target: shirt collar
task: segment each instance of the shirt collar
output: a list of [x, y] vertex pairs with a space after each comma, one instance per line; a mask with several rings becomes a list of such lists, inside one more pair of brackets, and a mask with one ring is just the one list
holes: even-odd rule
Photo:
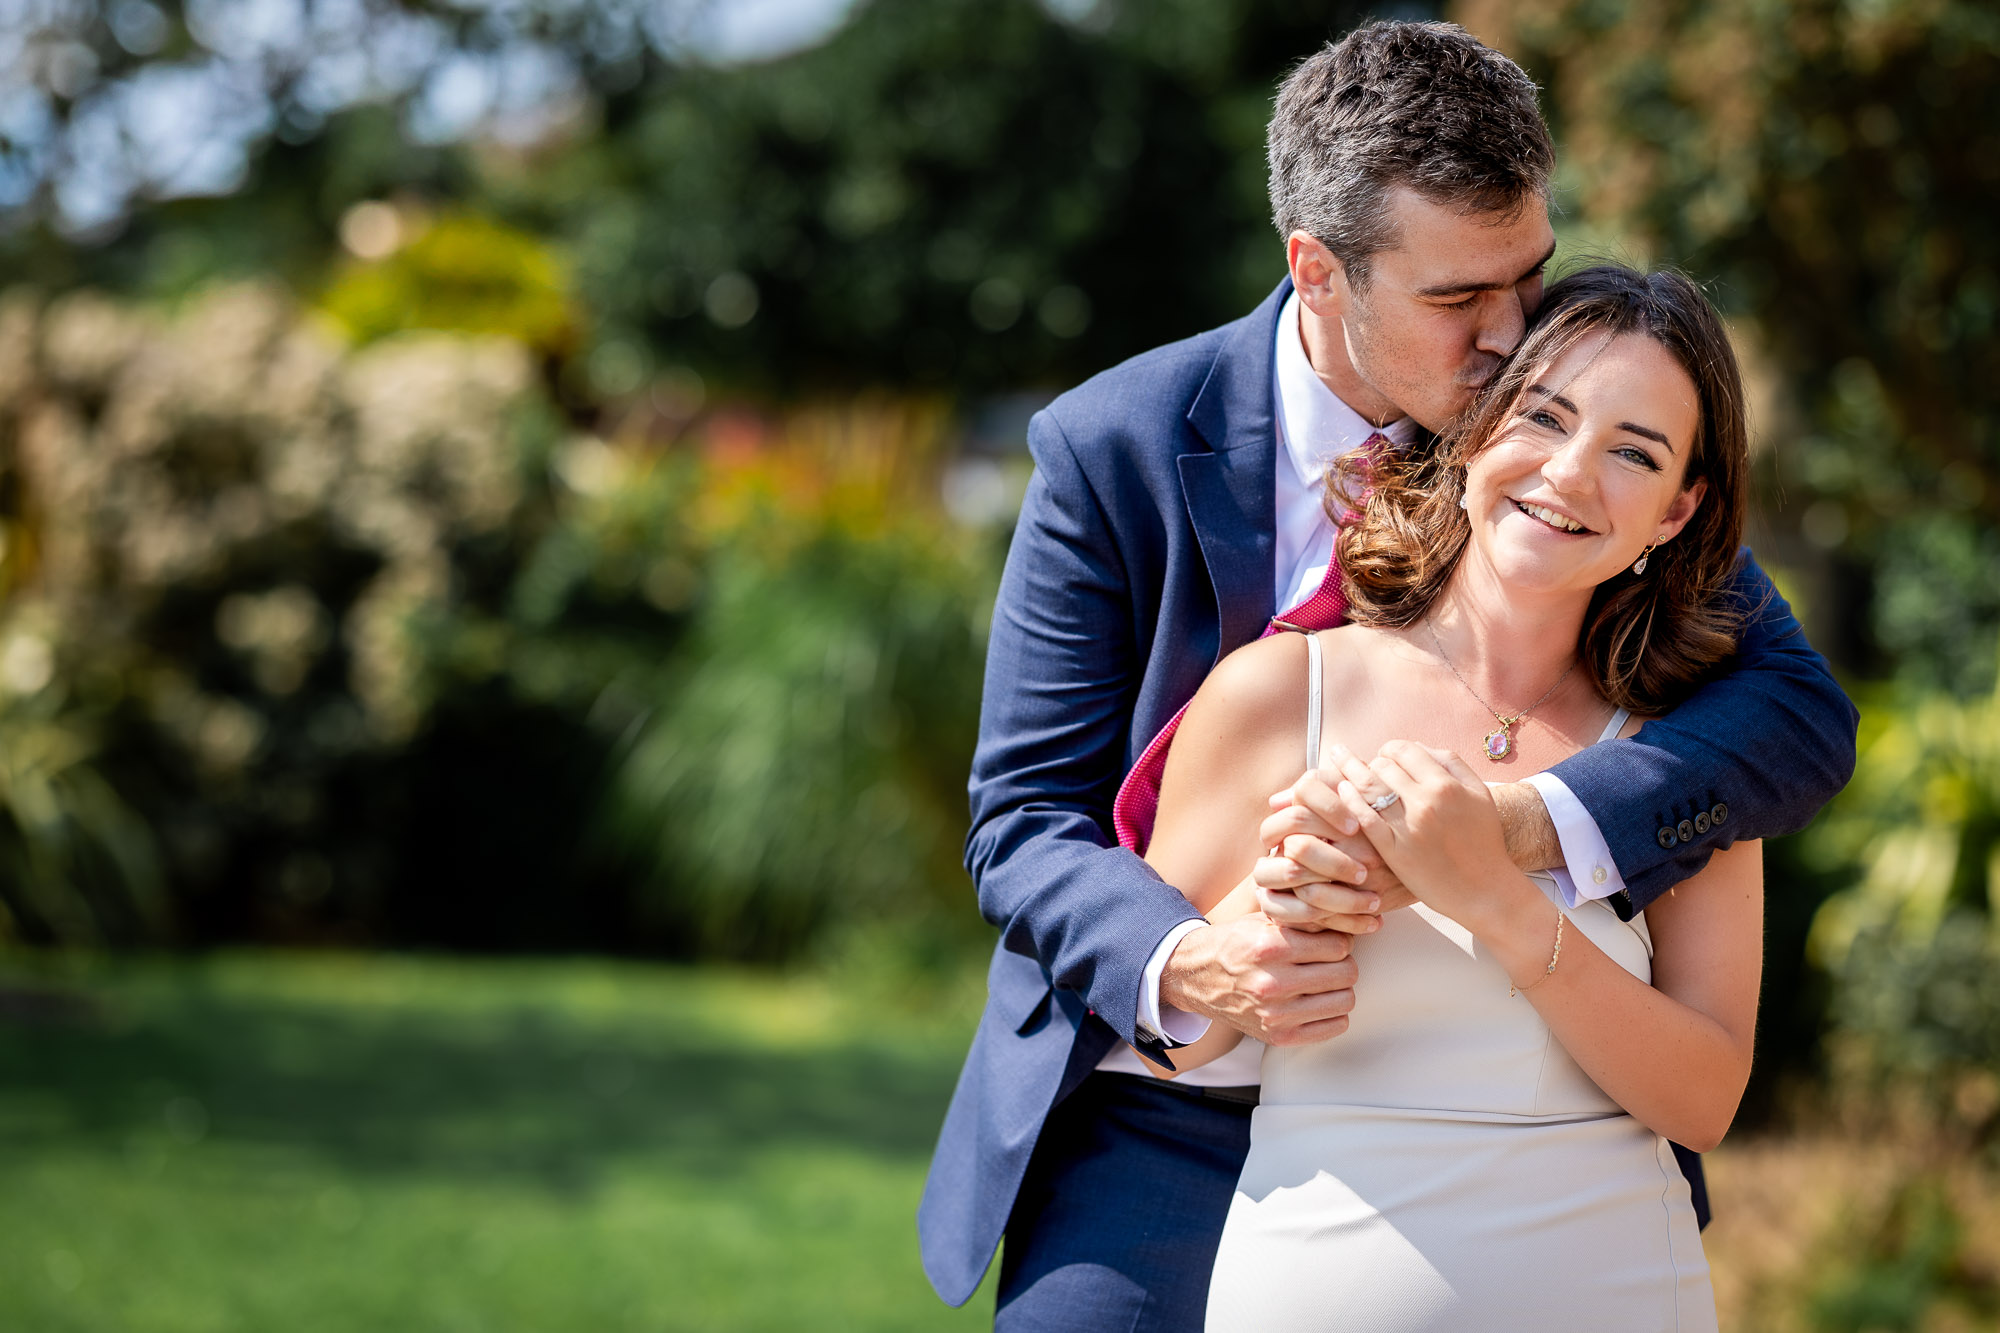
[[[1315, 372], [1306, 354], [1300, 325], [1301, 301], [1295, 289], [1286, 301], [1277, 324], [1275, 371], [1278, 404], [1277, 423], [1282, 453], [1289, 457], [1300, 483], [1310, 488], [1319, 486], [1331, 461], [1365, 443], [1378, 429], [1338, 397]], [[1380, 430], [1395, 444], [1405, 444], [1417, 434], [1416, 422], [1405, 416]]]

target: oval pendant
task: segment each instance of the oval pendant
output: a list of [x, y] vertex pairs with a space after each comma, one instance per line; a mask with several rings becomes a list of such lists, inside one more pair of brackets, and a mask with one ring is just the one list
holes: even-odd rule
[[1506, 727], [1502, 728], [1486, 736], [1484, 748], [1489, 758], [1496, 761], [1505, 758], [1511, 751], [1511, 738]]

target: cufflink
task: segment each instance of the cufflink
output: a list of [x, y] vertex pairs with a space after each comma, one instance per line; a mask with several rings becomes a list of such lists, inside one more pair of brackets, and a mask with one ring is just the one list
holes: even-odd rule
[[1593, 868], [1592, 875], [1593, 882], [1600, 885], [1606, 882], [1608, 878], [1608, 872], [1604, 866], [1600, 865]]

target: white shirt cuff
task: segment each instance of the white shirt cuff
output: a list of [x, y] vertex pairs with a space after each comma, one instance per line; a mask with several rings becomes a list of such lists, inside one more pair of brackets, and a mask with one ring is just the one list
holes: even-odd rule
[[1554, 827], [1565, 864], [1551, 872], [1569, 907], [1575, 907], [1579, 901], [1604, 899], [1624, 890], [1626, 886], [1599, 827], [1586, 809], [1560, 779], [1545, 770], [1521, 779], [1540, 793]]
[[1142, 1034], [1165, 1040], [1170, 1046], [1190, 1044], [1203, 1036], [1210, 1026], [1210, 1020], [1160, 1003], [1159, 993], [1164, 967], [1175, 948], [1186, 936], [1209, 923], [1197, 918], [1181, 923], [1168, 932], [1149, 959], [1143, 974], [1139, 998], [1137, 1025]]

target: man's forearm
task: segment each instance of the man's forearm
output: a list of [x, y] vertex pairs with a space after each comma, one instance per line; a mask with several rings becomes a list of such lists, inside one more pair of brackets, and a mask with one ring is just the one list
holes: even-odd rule
[[1564, 865], [1564, 857], [1554, 824], [1539, 792], [1531, 784], [1517, 783], [1493, 784], [1490, 789], [1501, 816], [1508, 854], [1517, 868], [1528, 872], [1548, 870]]

